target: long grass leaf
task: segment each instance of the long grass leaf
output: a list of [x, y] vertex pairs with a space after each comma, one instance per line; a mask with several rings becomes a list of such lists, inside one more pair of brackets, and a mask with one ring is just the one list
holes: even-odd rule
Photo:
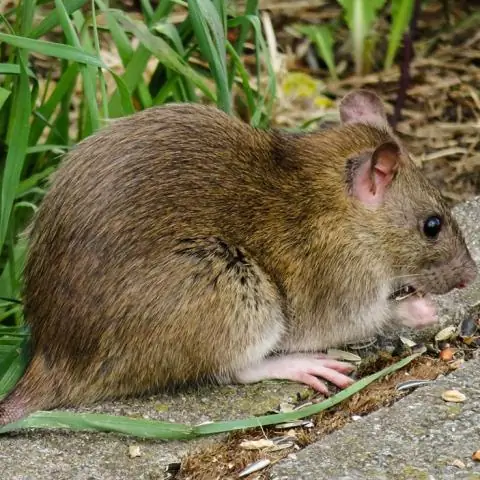
[[18, 59], [19, 59], [21, 72], [18, 78], [18, 87], [11, 114], [12, 122], [12, 136], [9, 143], [4, 172], [3, 171], [0, 211], [0, 249], [4, 244], [9, 226], [16, 190], [18, 186], [27, 151], [30, 125], [29, 123], [31, 99], [31, 95], [28, 76], [26, 69], [26, 52], [20, 52]]
[[[95, 71], [88, 68], [88, 65], [80, 65], [80, 71], [82, 75], [84, 90], [84, 99], [88, 107], [89, 119], [90, 122], [88, 130], [84, 132], [84, 137], [95, 131], [100, 127], [100, 117], [96, 97]], [[64, 6], [62, 0], [54, 0], [59, 17], [59, 22], [62, 27], [68, 41], [71, 45], [79, 50], [82, 50], [80, 41], [76, 33], [72, 23]]]
[[[203, 78], [184, 61], [182, 57], [175, 52], [168, 44], [165, 40], [152, 34], [145, 25], [132, 20], [121, 12], [115, 12], [115, 15], [120, 23], [138, 38], [145, 48], [158, 58], [160, 62], [170, 69], [191, 79], [195, 84], [199, 88], [211, 99], [216, 99], [210, 90]], [[130, 87], [126, 81], [127, 86]]]
[[[41, 21], [38, 26], [33, 29], [32, 30], [29, 36], [32, 38], [39, 38], [51, 31], [59, 25], [59, 16], [57, 10], [53, 10], [50, 14]], [[76, 11], [83, 7], [87, 0], [66, 0], [64, 3], [67, 13], [71, 14]]]
[[[134, 54], [134, 50], [125, 31], [121, 28], [112, 12], [105, 4], [102, 0], [94, 0], [107, 19], [107, 24], [113, 40], [118, 51], [121, 59], [124, 66], [128, 65]], [[125, 95], [128, 91], [128, 96], [132, 97], [126, 84], [123, 80], [119, 82], [120, 76], [114, 76], [118, 88], [116, 98], [120, 97], [120, 105], [118, 103], [114, 106], [115, 111], [113, 117], [119, 116], [119, 113], [126, 113], [125, 107], [129, 108], [127, 103], [131, 103], [131, 98], [128, 101]], [[151, 95], [141, 75], [135, 88], [138, 90], [138, 95], [143, 108], [149, 108], [153, 103]], [[110, 100], [109, 107], [109, 115], [112, 116], [112, 103]], [[120, 112], [118, 108], [121, 105], [123, 112]]]
[[0, 111], [7, 100], [10, 96], [11, 95], [11, 91], [2, 87], [0, 87]]
[[[19, 75], [20, 73], [20, 66], [17, 64], [4, 63], [0, 63], [0, 74], [13, 75]], [[34, 78], [35, 76], [33, 72], [30, 68], [27, 68], [27, 72], [30, 77]]]
[[37, 111], [34, 111], [35, 119], [33, 122], [31, 129], [30, 144], [35, 145], [40, 137], [45, 127], [49, 125], [49, 120], [64, 98], [68, 97], [74, 86], [79, 71], [79, 67], [77, 63], [71, 63], [63, 72], [53, 91], [47, 101], [40, 106]]
[[[143, 73], [152, 54], [142, 43], [133, 54], [126, 68], [122, 78], [129, 92], [133, 92], [137, 87], [141, 90], [143, 82]], [[154, 23], [160, 21], [168, 15], [175, 5], [175, 1], [171, 0], [162, 0], [156, 9], [151, 20]], [[112, 97], [109, 103], [109, 112], [111, 117], [119, 117], [122, 113], [122, 100], [118, 89]], [[144, 107], [152, 105], [152, 100], [149, 105], [144, 104]]]
[[334, 42], [332, 33], [328, 26], [322, 25], [296, 25], [295, 29], [299, 32], [307, 36], [314, 45], [320, 58], [322, 58], [326, 65], [333, 79], [337, 80], [337, 76], [334, 55]]
[[396, 54], [401, 43], [402, 37], [404, 33], [407, 29], [412, 15], [413, 10], [414, 0], [392, 0], [392, 21], [384, 67], [385, 70], [392, 66]]
[[416, 358], [422, 353], [415, 353], [380, 371], [363, 378], [352, 385], [333, 396], [319, 403], [291, 412], [254, 417], [249, 419], [224, 422], [217, 422], [197, 425], [194, 430], [196, 434], [202, 436], [232, 431], [271, 425], [297, 420], [315, 415], [333, 406], [338, 404], [357, 393], [373, 382], [402, 368]]
[[345, 18], [350, 31], [353, 43], [354, 58], [356, 71], [357, 75], [363, 72], [365, 40], [370, 31], [374, 21], [375, 21], [378, 10], [384, 6], [386, 0], [336, 0], [344, 9]]
[[101, 59], [93, 55], [87, 53], [78, 48], [67, 45], [41, 40], [37, 40], [19, 36], [0, 33], [0, 40], [8, 44], [18, 48], [30, 50], [34, 52], [53, 57], [68, 60], [107, 69], [107, 67]]
[[[245, 22], [241, 24], [239, 35], [236, 40], [234, 45], [234, 49], [238, 58], [241, 55], [251, 27], [249, 23]], [[247, 0], [246, 2], [244, 16], [246, 17], [251, 15], [256, 16], [258, 15], [258, 0]], [[233, 61], [229, 71], [229, 88], [231, 89], [234, 79], [236, 70], [239, 66], [239, 62]]]
[[225, 41], [225, 33], [221, 18], [217, 11], [209, 0], [190, 0], [189, 5], [190, 19], [202, 54], [208, 62], [217, 86], [217, 106], [227, 113], [231, 114], [232, 102], [226, 64]]
[[205, 423], [194, 426], [149, 420], [128, 418], [114, 415], [58, 412], [37, 412], [19, 421], [0, 428], [0, 434], [24, 428], [64, 428], [74, 430], [93, 430], [107, 432], [113, 432], [137, 436], [143, 438], [169, 440], [186, 440], [198, 437], [257, 427], [277, 424], [312, 416], [341, 402], [353, 395], [375, 381], [403, 367], [422, 354], [416, 353], [376, 373], [362, 379], [346, 389], [322, 402], [292, 412], [254, 417], [246, 419], [233, 421]]

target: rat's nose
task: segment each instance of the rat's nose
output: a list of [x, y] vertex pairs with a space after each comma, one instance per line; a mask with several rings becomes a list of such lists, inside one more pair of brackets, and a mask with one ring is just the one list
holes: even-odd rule
[[461, 289], [465, 288], [467, 286], [467, 282], [463, 281], [459, 283], [456, 287], [456, 288]]

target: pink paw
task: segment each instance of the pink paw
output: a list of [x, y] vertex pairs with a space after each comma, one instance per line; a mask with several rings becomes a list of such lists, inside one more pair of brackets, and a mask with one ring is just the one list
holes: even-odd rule
[[237, 374], [236, 379], [241, 383], [253, 383], [268, 379], [282, 379], [289, 380], [305, 384], [324, 394], [328, 394], [328, 388], [318, 377], [322, 378], [329, 381], [339, 387], [344, 388], [352, 384], [354, 380], [344, 374], [351, 372], [355, 367], [351, 364], [330, 359], [324, 358], [320, 355], [316, 356], [292, 355], [286, 355], [284, 356], [267, 358], [255, 365], [247, 368]]
[[419, 329], [432, 325], [438, 322], [435, 306], [428, 296], [421, 297], [413, 296], [399, 302], [397, 309], [397, 316], [404, 325], [408, 327]]

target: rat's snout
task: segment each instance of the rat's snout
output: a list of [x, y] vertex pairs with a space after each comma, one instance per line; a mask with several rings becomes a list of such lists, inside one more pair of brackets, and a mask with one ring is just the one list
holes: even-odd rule
[[466, 264], [462, 277], [460, 281], [456, 286], [457, 289], [465, 288], [474, 282], [478, 274], [478, 268], [476, 264], [468, 253], [468, 261]]

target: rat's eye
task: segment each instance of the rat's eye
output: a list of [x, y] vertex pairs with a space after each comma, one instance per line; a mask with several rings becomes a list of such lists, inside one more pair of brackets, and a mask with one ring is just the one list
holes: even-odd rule
[[442, 221], [440, 217], [434, 215], [427, 218], [424, 224], [423, 229], [424, 234], [429, 238], [434, 239], [438, 236], [442, 227]]

